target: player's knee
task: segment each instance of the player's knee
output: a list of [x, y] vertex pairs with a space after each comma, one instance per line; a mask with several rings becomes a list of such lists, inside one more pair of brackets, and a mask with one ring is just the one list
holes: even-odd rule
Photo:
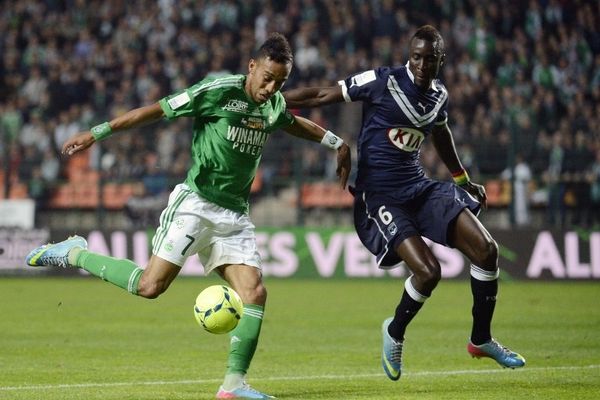
[[498, 253], [498, 246], [495, 240], [490, 238], [485, 241], [479, 254], [479, 260], [476, 260], [476, 264], [481, 267], [487, 269], [494, 269], [497, 267]]
[[429, 266], [425, 271], [424, 278], [426, 282], [430, 285], [437, 285], [437, 284], [441, 279], [441, 268], [437, 265], [432, 265], [434, 266]]
[[421, 286], [429, 292], [434, 289], [437, 284], [441, 279], [441, 267], [436, 263], [431, 264], [424, 264], [419, 268], [413, 271], [414, 275]]
[[265, 286], [261, 282], [255, 286], [241, 289], [237, 289], [240, 295], [244, 301], [244, 303], [250, 304], [254, 304], [263, 305], [266, 303], [267, 295], [267, 291]]

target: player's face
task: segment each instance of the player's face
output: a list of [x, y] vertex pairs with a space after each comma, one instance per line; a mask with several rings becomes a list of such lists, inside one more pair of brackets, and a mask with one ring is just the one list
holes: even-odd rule
[[255, 102], [260, 104], [265, 102], [271, 98], [283, 85], [289, 76], [292, 67], [291, 63], [282, 64], [274, 61], [269, 58], [260, 58], [256, 60], [252, 59], [249, 63], [249, 72], [245, 87], [247, 93]]
[[439, 48], [440, 46], [428, 41], [419, 38], [415, 38], [411, 41], [409, 59], [409, 68], [414, 77], [415, 84], [422, 89], [426, 89], [430, 87], [432, 80], [436, 78], [443, 58], [443, 51]]

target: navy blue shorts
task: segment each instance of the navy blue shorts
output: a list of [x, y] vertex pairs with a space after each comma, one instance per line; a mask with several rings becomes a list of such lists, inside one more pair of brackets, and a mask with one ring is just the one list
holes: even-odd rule
[[476, 216], [480, 210], [480, 203], [464, 190], [453, 183], [425, 179], [417, 183], [392, 192], [354, 191], [354, 222], [356, 231], [361, 241], [376, 257], [378, 265], [383, 268], [392, 267], [402, 261], [394, 250], [403, 240], [412, 236], [423, 236], [437, 243], [448, 246], [447, 234], [449, 226], [464, 208], [469, 208]]

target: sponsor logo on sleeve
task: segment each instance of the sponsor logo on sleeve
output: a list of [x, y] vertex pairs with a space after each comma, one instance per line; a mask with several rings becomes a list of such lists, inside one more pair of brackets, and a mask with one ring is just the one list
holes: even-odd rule
[[370, 70], [361, 73], [352, 77], [351, 80], [351, 86], [349, 87], [357, 86], [361, 86], [368, 83], [373, 81], [376, 79], [376, 75], [374, 70]]
[[176, 110], [181, 107], [189, 103], [190, 102], [190, 98], [187, 92], [184, 92], [180, 94], [173, 97], [167, 101], [172, 110]]

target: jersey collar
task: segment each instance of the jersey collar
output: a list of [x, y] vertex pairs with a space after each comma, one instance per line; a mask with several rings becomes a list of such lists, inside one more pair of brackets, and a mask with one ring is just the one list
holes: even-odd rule
[[[409, 62], [407, 62], [406, 65], [405, 64], [407, 74], [413, 84], [415, 84], [414, 80], [414, 76], [409, 67]], [[436, 92], [438, 91], [437, 87], [434, 84], [434, 80], [432, 80], [428, 89], [432, 90]]]

